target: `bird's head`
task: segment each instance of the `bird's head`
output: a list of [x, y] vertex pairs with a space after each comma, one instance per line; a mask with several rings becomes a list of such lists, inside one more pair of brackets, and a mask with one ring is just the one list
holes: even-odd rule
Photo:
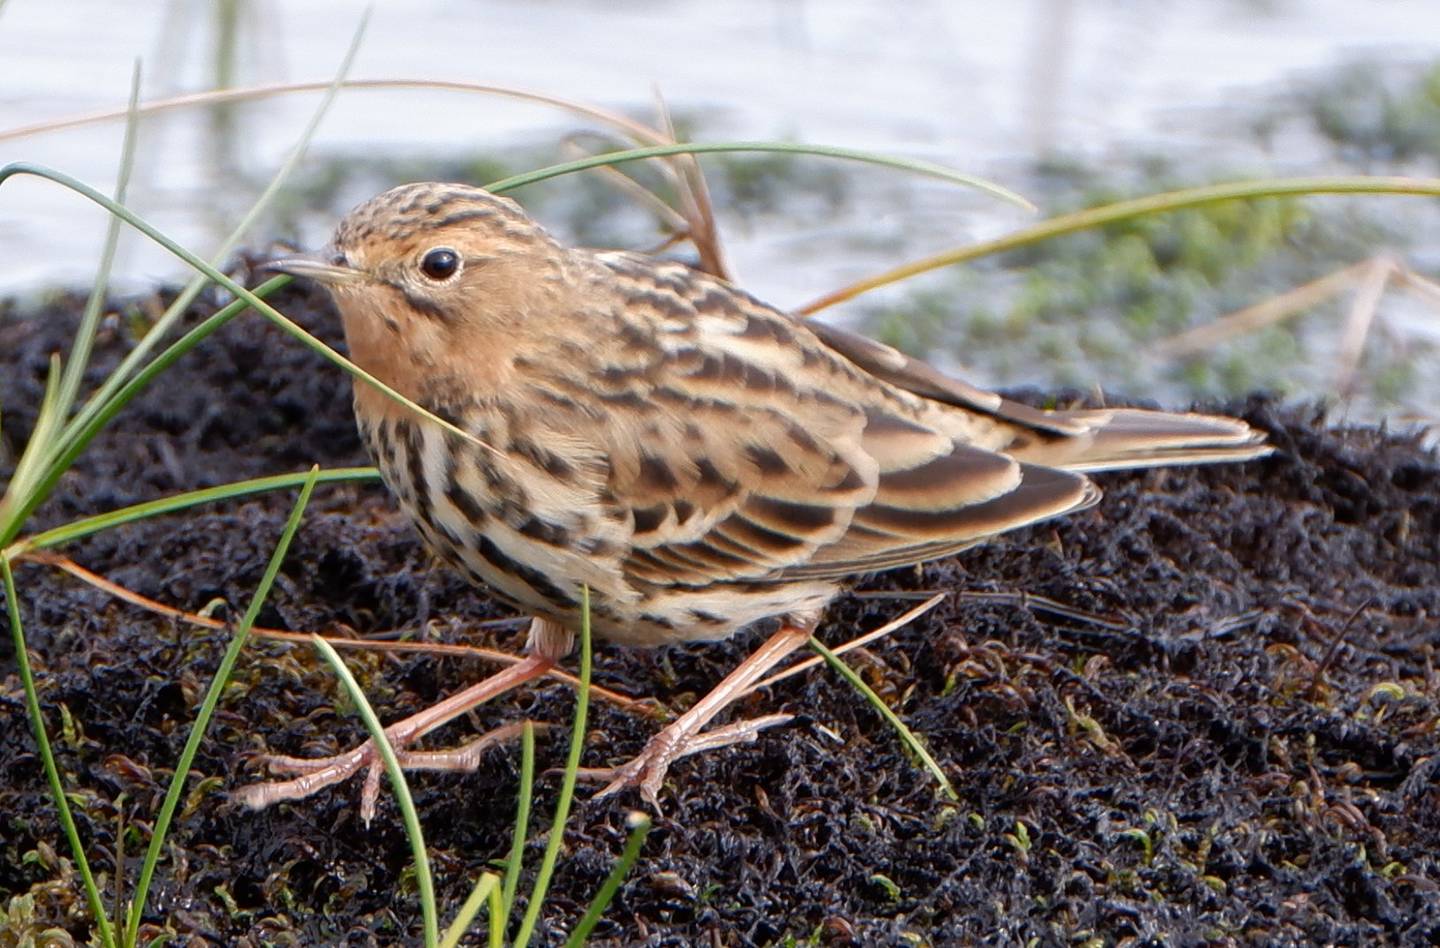
[[265, 268], [315, 280], [329, 289], [340, 311], [352, 357], [359, 365], [411, 396], [424, 396], [423, 384], [440, 384], [457, 373], [492, 370], [525, 332], [548, 331], [547, 317], [562, 311], [562, 298], [571, 287], [566, 275], [567, 252], [514, 202], [473, 186], [420, 182], [395, 188], [356, 207], [340, 222], [329, 245], [316, 253], [290, 255], [267, 262]]

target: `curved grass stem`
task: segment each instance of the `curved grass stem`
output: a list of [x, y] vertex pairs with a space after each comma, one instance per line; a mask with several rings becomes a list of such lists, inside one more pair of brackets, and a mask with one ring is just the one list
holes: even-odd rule
[[226, 650], [197, 713], [154, 826], [130, 908], [126, 930], [125, 945], [134, 945], [151, 882], [166, 837], [194, 758], [244, 645], [275, 580], [282, 562], [295, 535], [318, 478], [319, 468], [315, 466], [303, 486], [255, 593]]
[[1056, 237], [1133, 218], [1237, 200], [1328, 194], [1385, 194], [1440, 197], [1440, 179], [1369, 176], [1329, 176], [1232, 182], [1161, 193], [1060, 215], [994, 239], [947, 250], [883, 272], [834, 291], [792, 310], [803, 317], [863, 294], [933, 270], [1030, 245]]

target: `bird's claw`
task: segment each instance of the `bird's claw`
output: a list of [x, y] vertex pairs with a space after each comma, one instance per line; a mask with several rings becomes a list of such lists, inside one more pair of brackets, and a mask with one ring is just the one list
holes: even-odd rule
[[732, 723], [701, 734], [692, 733], [678, 722], [655, 735], [635, 758], [619, 766], [608, 768], [582, 768], [578, 774], [586, 779], [610, 781], [594, 795], [595, 800], [610, 796], [630, 787], [639, 788], [642, 797], [658, 815], [660, 811], [658, 796], [670, 766], [676, 761], [688, 755], [737, 743], [754, 741], [762, 729], [791, 721], [794, 715], [779, 713]]
[[[367, 740], [350, 751], [329, 757], [313, 759], [271, 755], [258, 758], [258, 762], [273, 774], [294, 775], [290, 779], [253, 784], [235, 792], [234, 799], [253, 809], [260, 809], [282, 801], [302, 799], [320, 790], [349, 778], [364, 769], [366, 774], [362, 785], [360, 815], [367, 827], [377, 811], [382, 776], [385, 771], [383, 757], [378, 753], [372, 740]], [[386, 733], [392, 744], [401, 744], [396, 749], [396, 758], [404, 770], [473, 771], [479, 766], [484, 752], [495, 743], [515, 737], [524, 729], [524, 721], [497, 728], [457, 748], [438, 751], [407, 751], [403, 749], [402, 734]], [[536, 724], [537, 729], [548, 725]]]

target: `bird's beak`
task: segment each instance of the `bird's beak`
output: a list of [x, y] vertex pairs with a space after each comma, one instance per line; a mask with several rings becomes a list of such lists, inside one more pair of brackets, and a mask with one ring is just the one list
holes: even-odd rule
[[327, 285], [336, 286], [365, 280], [365, 272], [346, 265], [331, 262], [334, 258], [334, 254], [326, 250], [313, 253], [292, 255], [273, 259], [259, 265], [259, 269], [277, 271], [299, 277], [305, 277]]

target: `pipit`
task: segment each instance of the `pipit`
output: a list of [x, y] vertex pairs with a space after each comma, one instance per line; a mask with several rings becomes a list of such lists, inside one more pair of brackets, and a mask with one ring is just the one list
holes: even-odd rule
[[[756, 624], [779, 629], [700, 702], [658, 733], [634, 760], [608, 771], [607, 794], [636, 784], [653, 805], [670, 763], [687, 753], [745, 739], [783, 714], [703, 731], [723, 708], [805, 640], [847, 577], [945, 557], [1008, 530], [1091, 507], [1101, 492], [1083, 472], [1250, 459], [1269, 453], [1262, 434], [1235, 418], [1127, 409], [1040, 411], [976, 388], [865, 337], [787, 314], [708, 274], [646, 255], [565, 248], [513, 202], [468, 185], [421, 183], [394, 188], [352, 210], [320, 253], [275, 259], [267, 267], [322, 282], [337, 302], [352, 359], [380, 380], [475, 438], [462, 439], [363, 383], [354, 387], [358, 427], [385, 481], [432, 550], [457, 570], [532, 617], [525, 660], [387, 729], [400, 748], [493, 696], [544, 673], [569, 651], [580, 620], [582, 587], [589, 586], [593, 630], [613, 642], [635, 646], [722, 639]], [[373, 812], [379, 769], [370, 744], [323, 760], [271, 759], [271, 768], [294, 779], [248, 786], [241, 797], [255, 807], [304, 796], [368, 767], [363, 811]], [[406, 754], [409, 767], [472, 767], [474, 749]]]

